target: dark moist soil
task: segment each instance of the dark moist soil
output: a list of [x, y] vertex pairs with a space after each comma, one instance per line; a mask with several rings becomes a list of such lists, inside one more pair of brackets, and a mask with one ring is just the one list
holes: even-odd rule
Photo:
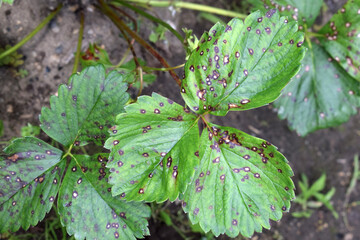
[[[230, 112], [227, 117], [212, 119], [218, 124], [234, 127], [258, 137], [265, 139], [277, 146], [290, 162], [295, 174], [293, 179], [297, 187], [301, 172], [306, 174], [312, 183], [323, 173], [327, 173], [326, 192], [333, 187], [337, 189], [332, 201], [340, 219], [335, 219], [329, 210], [323, 207], [316, 211], [309, 219], [293, 217], [286, 213], [280, 222], [272, 222], [272, 229], [255, 234], [252, 239], [302, 239], [335, 240], [339, 239], [352, 240], [360, 239], [360, 206], [344, 209], [343, 204], [352, 173], [354, 155], [360, 153], [360, 115], [353, 116], [348, 122], [338, 127], [318, 131], [302, 138], [288, 129], [287, 122], [279, 120], [271, 105], [257, 109], [243, 112]], [[16, 70], [25, 69], [30, 73], [25, 78], [13, 77], [16, 69], [0, 67], [0, 119], [4, 122], [5, 132], [0, 141], [6, 141], [19, 136], [21, 128], [28, 123], [39, 125], [38, 117], [42, 106], [49, 106], [49, 97], [56, 93], [59, 84], [66, 83], [72, 70], [77, 38], [79, 29], [79, 16], [78, 11], [80, 4], [85, 10], [85, 28], [82, 49], [86, 50], [89, 42], [95, 42], [104, 45], [114, 63], [120, 60], [127, 47], [124, 41], [118, 37], [119, 32], [110, 21], [100, 14], [88, 0], [81, 1], [69, 1], [55, 19], [42, 30], [29, 42], [18, 51], [24, 55], [25, 63]], [[0, 9], [0, 45], [17, 43], [41, 22], [49, 12], [57, 6], [57, 1], [21, 1], [15, 0], [13, 7], [4, 4]], [[178, 29], [185, 27], [193, 29], [199, 38], [202, 32], [210, 28], [212, 24], [200, 18], [197, 12], [185, 10], [178, 12], [167, 9], [155, 9], [154, 13], [167, 21]], [[185, 55], [180, 44], [176, 38], [168, 34], [167, 39], [154, 45], [172, 66], [183, 64]], [[158, 79], [155, 84], [145, 89], [143, 94], [150, 94], [155, 91], [182, 104], [178, 87], [168, 73], [158, 73]], [[146, 239], [183, 239], [172, 227], [168, 227], [158, 219], [155, 221], [151, 218], [150, 225], [151, 236]], [[157, 61], [136, 44], [137, 54], [148, 62], [149, 66], [160, 67]], [[225, 8], [233, 5], [237, 1], [205, 1], [210, 5]], [[343, 0], [328, 0], [329, 12], [334, 12], [342, 6]], [[152, 25], [143, 20], [140, 32], [142, 36], [148, 36]], [[350, 197], [350, 202], [360, 201], [360, 183]], [[176, 203], [169, 205], [169, 211], [175, 215], [181, 207]], [[350, 226], [346, 228], [342, 215], [346, 213]], [[300, 210], [300, 206], [293, 203], [291, 211]], [[326, 13], [323, 19], [328, 20], [332, 13]], [[200, 235], [189, 234], [199, 240]], [[247, 6], [241, 2], [237, 2], [238, 6]], [[181, 226], [185, 222], [177, 221], [177, 225]], [[37, 232], [36, 227], [28, 231]], [[228, 239], [225, 235], [218, 239]], [[39, 136], [46, 140], [46, 135]]]

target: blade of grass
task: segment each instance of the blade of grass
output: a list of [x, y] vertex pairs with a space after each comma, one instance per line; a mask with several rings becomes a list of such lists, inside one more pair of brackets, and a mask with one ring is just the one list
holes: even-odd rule
[[84, 27], [84, 16], [83, 12], [81, 12], [80, 17], [80, 28], [78, 38], [77, 48], [76, 52], [75, 59], [72, 72], [73, 74], [77, 72], [78, 67], [80, 59], [81, 49], [83, 35]]
[[48, 24], [50, 20], [54, 18], [56, 15], [61, 9], [63, 5], [61, 4], [59, 4], [55, 11], [49, 14], [33, 31], [25, 37], [18, 43], [14, 46], [8, 49], [0, 54], [0, 59], [1, 59], [9, 55], [14, 52], [22, 46], [38, 33], [42, 28]]

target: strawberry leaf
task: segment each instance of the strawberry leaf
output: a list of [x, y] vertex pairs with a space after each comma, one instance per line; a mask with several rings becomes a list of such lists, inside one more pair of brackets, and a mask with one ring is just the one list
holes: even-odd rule
[[294, 196], [294, 184], [290, 178], [293, 174], [284, 156], [271, 144], [261, 139], [249, 135], [236, 129], [209, 124], [211, 131], [204, 129], [200, 141], [200, 164], [196, 171], [191, 183], [185, 192], [183, 205], [184, 211], [189, 213], [189, 217], [193, 224], [199, 223], [205, 232], [211, 231], [217, 236], [224, 233], [231, 237], [237, 236], [240, 232], [243, 236], [250, 237], [255, 231], [260, 232], [262, 227], [270, 228], [269, 219], [278, 220], [282, 217], [282, 212], [289, 210], [291, 200]]
[[304, 136], [310, 132], [323, 128], [335, 126], [347, 121], [350, 116], [357, 113], [357, 109], [360, 105], [360, 83], [354, 79], [335, 61], [328, 55], [324, 49], [317, 44], [313, 43], [304, 60], [302, 69], [284, 90], [282, 96], [274, 103], [278, 110], [278, 114], [281, 119], [287, 118], [290, 128], [296, 130], [299, 135]]
[[245, 110], [262, 106], [274, 101], [280, 94], [281, 90], [300, 69], [300, 62], [304, 56], [306, 49], [302, 47], [303, 39], [303, 33], [297, 32], [298, 28], [296, 21], [289, 22], [285, 17], [279, 17], [277, 10], [269, 10], [264, 16], [260, 11], [254, 12], [243, 21], [239, 19], [233, 19], [225, 26], [218, 23], [208, 32], [203, 35], [198, 48], [192, 53], [185, 65], [185, 77], [182, 83], [182, 95], [187, 105], [198, 114], [209, 112], [215, 115], [224, 115], [229, 111]]
[[62, 176], [65, 169], [65, 161], [60, 162], [61, 155], [61, 151], [36, 138], [29, 137], [25, 138], [17, 139], [4, 150], [6, 157], [0, 156], [0, 233], [7, 231], [16, 231], [21, 227], [26, 230], [31, 225], [35, 226], [38, 222], [42, 220], [47, 212], [49, 212], [56, 197]]
[[111, 149], [110, 160], [107, 166], [110, 170], [111, 174], [109, 178], [111, 184], [113, 184], [112, 191], [113, 195], [120, 195], [126, 199], [139, 201], [141, 200], [162, 202], [168, 199], [173, 202], [180, 193], [184, 192], [191, 177], [194, 171], [194, 167], [198, 162], [197, 156], [199, 133], [197, 122], [198, 118], [188, 110], [170, 100], [155, 93], [151, 96], [143, 96], [139, 97], [137, 102], [126, 107], [126, 113], [121, 114], [117, 117], [116, 128], [113, 129], [113, 134], [106, 142], [105, 147]]
[[299, 25], [299, 29], [303, 29], [303, 25], [307, 24], [307, 27], [311, 27], [314, 23], [316, 19], [320, 12], [320, 10], [323, 4], [323, 0], [303, 0], [299, 1], [293, 0], [255, 0], [251, 2], [255, 9], [259, 9], [265, 12], [271, 8], [275, 8], [280, 11], [282, 16], [286, 16], [290, 19], [297, 20]]
[[145, 218], [150, 216], [150, 209], [146, 205], [139, 203], [131, 203], [123, 201], [118, 197], [116, 198], [111, 196], [111, 186], [107, 181], [108, 171], [105, 167], [107, 160], [107, 154], [97, 154], [92, 156], [78, 155], [73, 156], [63, 181], [59, 196], [58, 204], [60, 217], [62, 224], [66, 226], [67, 231], [69, 235], [75, 235], [75, 239], [132, 239], [141, 238], [145, 235], [149, 234], [147, 227], [147, 222]]
[[60, 85], [58, 92], [58, 97], [53, 95], [50, 99], [51, 109], [47, 108], [43, 108], [40, 116], [41, 126], [42, 130], [52, 138], [66, 146], [73, 144], [78, 145], [82, 142], [93, 141], [100, 145], [108, 136], [108, 129], [113, 126], [115, 117], [119, 113], [123, 112], [124, 105], [128, 100], [130, 96], [126, 92], [127, 88], [126, 79], [129, 75], [122, 75], [114, 71], [106, 75], [104, 67], [100, 65], [85, 68], [80, 74], [75, 74], [71, 76], [69, 85]]
[[61, 159], [62, 152], [46, 143], [36, 138], [30, 137], [20, 138], [14, 140], [4, 151], [4, 156], [0, 163], [0, 204], [4, 203], [7, 200], [13, 195], [36, 178], [58, 163]]
[[326, 50], [352, 77], [360, 81], [360, 61], [359, 57], [360, 51], [360, 1], [355, 1], [351, 0], [341, 8], [319, 32], [319, 34], [323, 34], [327, 38], [320, 37], [319, 39], [321, 43]]

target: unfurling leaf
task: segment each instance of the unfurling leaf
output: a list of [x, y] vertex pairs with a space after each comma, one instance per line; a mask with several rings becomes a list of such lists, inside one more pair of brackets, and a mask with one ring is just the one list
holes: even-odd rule
[[274, 103], [278, 110], [278, 114], [281, 119], [287, 118], [290, 128], [296, 130], [299, 135], [304, 136], [310, 132], [320, 129], [338, 125], [344, 122], [348, 121], [349, 117], [357, 113], [357, 109], [360, 105], [360, 83], [354, 79], [344, 70], [326, 53], [324, 49], [317, 44], [313, 43], [303, 62], [303, 66], [301, 70], [284, 90], [282, 96]]
[[199, 223], [205, 232], [211, 231], [217, 236], [224, 233], [231, 237], [237, 236], [239, 232], [244, 236], [249, 237], [256, 231], [261, 233], [262, 227], [270, 228], [269, 219], [278, 220], [282, 217], [282, 212], [289, 210], [291, 200], [294, 196], [294, 185], [290, 178], [293, 174], [284, 156], [272, 145], [268, 142], [252, 136], [233, 128], [209, 124], [210, 129], [204, 129], [200, 141], [200, 164], [196, 171], [191, 183], [184, 195], [183, 210], [188, 213], [193, 224]]
[[150, 216], [150, 208], [142, 203], [126, 202], [117, 197], [112, 197], [111, 192], [111, 186], [107, 181], [109, 172], [105, 167], [107, 160], [107, 154], [97, 154], [92, 156], [76, 155], [72, 159], [63, 181], [59, 196], [58, 204], [61, 221], [66, 227], [68, 234], [74, 235], [76, 239], [132, 239], [141, 238], [145, 235], [149, 235], [149, 231], [147, 228], [147, 221], [145, 218]]
[[26, 230], [31, 225], [35, 226], [40, 221], [44, 218], [46, 213], [49, 212], [56, 197], [58, 192], [60, 183], [65, 167], [65, 162], [60, 162], [62, 152], [59, 150], [36, 138], [29, 137], [17, 139], [4, 150], [5, 157], [0, 157], [0, 233], [7, 231], [16, 231], [21, 227]]
[[198, 118], [189, 111], [171, 100], [154, 93], [152, 96], [143, 96], [139, 97], [137, 102], [126, 107], [126, 113], [121, 114], [117, 117], [116, 126], [113, 130], [113, 134], [106, 142], [105, 147], [111, 149], [110, 160], [107, 166], [110, 170], [111, 174], [109, 180], [113, 185], [112, 189], [113, 195], [119, 195], [128, 200], [141, 200], [162, 202], [168, 199], [173, 202], [180, 193], [184, 192], [193, 174], [195, 165], [198, 163], [198, 147], [199, 131], [197, 123]]
[[279, 96], [281, 91], [289, 81], [300, 69], [300, 62], [304, 56], [306, 49], [302, 47], [303, 39], [303, 33], [297, 32], [298, 27], [295, 21], [289, 21], [284, 17], [280, 18], [278, 12], [272, 8], [264, 15], [258, 11], [248, 16], [244, 22], [239, 19], [233, 19], [225, 26], [217, 24], [201, 37], [199, 46], [191, 55], [185, 66], [185, 78], [182, 83], [182, 95], [187, 105], [194, 111], [199, 114], [208, 112], [215, 115], [225, 115], [228, 111], [245, 110], [263, 106], [273, 101]]
[[64, 145], [68, 146], [72, 144], [79, 145], [83, 142], [93, 141], [99, 145], [109, 136], [108, 131], [114, 124], [115, 116], [124, 111], [124, 106], [128, 100], [127, 85], [125, 82], [130, 75], [123, 75], [113, 71], [106, 75], [104, 67], [100, 65], [85, 68], [80, 74], [73, 74], [70, 79], [69, 85], [60, 85], [58, 92], [58, 96], [52, 96], [50, 99], [51, 108], [43, 108], [40, 116], [41, 126], [42, 130], [52, 138]]
[[89, 44], [89, 46], [85, 53], [81, 53], [80, 61], [82, 68], [83, 68], [96, 65], [100, 63], [104, 65], [106, 69], [107, 68], [114, 66], [113, 65], [110, 60], [108, 54], [105, 49], [101, 48], [101, 47], [94, 43], [95, 44]]

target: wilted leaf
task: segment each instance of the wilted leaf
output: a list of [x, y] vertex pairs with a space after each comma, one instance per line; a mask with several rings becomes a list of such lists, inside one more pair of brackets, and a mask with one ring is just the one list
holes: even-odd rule
[[199, 223], [206, 233], [210, 230], [217, 236], [224, 233], [231, 237], [236, 237], [239, 233], [248, 238], [256, 231], [261, 233], [262, 227], [270, 228], [269, 219], [278, 220], [282, 217], [282, 212], [289, 210], [291, 200], [294, 196], [294, 185], [290, 178], [293, 174], [284, 156], [272, 145], [264, 140], [253, 137], [236, 129], [210, 124], [211, 130], [204, 129], [201, 137], [200, 154], [200, 164], [196, 171], [191, 184], [184, 195], [183, 209], [189, 213], [190, 220], [194, 223]]
[[194, 167], [198, 162], [197, 156], [199, 133], [197, 122], [198, 118], [188, 110], [170, 100], [155, 93], [151, 96], [143, 96], [139, 97], [137, 103], [126, 106], [126, 113], [120, 114], [117, 118], [116, 126], [111, 137], [106, 142], [105, 147], [111, 149], [110, 160], [107, 166], [111, 170], [110, 181], [113, 186], [112, 190], [114, 195], [120, 195], [129, 200], [141, 200], [162, 202], [168, 199], [173, 202], [180, 193], [184, 192], [194, 171]]
[[62, 152], [46, 143], [36, 138], [30, 137], [20, 138], [13, 141], [11, 145], [4, 149], [4, 156], [0, 163], [0, 204], [2, 204], [18, 191], [39, 176], [45, 173], [50, 168], [59, 163], [61, 159]]
[[132, 203], [126, 202], [117, 197], [112, 197], [111, 192], [111, 186], [107, 181], [108, 171], [105, 167], [107, 160], [107, 154], [97, 154], [92, 156], [79, 155], [75, 155], [70, 164], [63, 181], [59, 196], [58, 204], [61, 221], [66, 227], [67, 231], [70, 235], [74, 235], [76, 239], [132, 239], [141, 238], [145, 235], [149, 234], [147, 227], [147, 221], [145, 218], [150, 216], [150, 211], [149, 207], [141, 203]]
[[280, 94], [281, 90], [300, 69], [300, 62], [305, 53], [305, 48], [301, 47], [303, 42], [303, 33], [297, 32], [298, 27], [295, 21], [289, 21], [284, 17], [280, 18], [278, 12], [270, 9], [264, 16], [258, 11], [248, 16], [244, 22], [239, 19], [233, 19], [225, 26], [217, 24], [207, 33], [203, 35], [198, 48], [192, 53], [185, 66], [185, 77], [182, 83], [182, 95], [188, 106], [198, 114], [209, 112], [215, 115], [225, 115], [228, 111], [245, 110], [262, 106], [274, 101]]
[[105, 76], [105, 68], [101, 65], [87, 67], [79, 74], [75, 74], [71, 76], [69, 85], [60, 85], [58, 92], [58, 96], [51, 96], [50, 101], [51, 109], [47, 108], [43, 108], [40, 116], [41, 126], [44, 132], [57, 141], [66, 146], [73, 144], [78, 145], [83, 141], [93, 141], [100, 144], [109, 136], [108, 131], [114, 124], [115, 116], [124, 111], [124, 105], [128, 100], [127, 85], [125, 82], [130, 75], [122, 75], [114, 71]]
[[303, 66], [301, 70], [284, 90], [282, 96], [274, 103], [278, 110], [278, 114], [281, 119], [287, 118], [290, 128], [296, 130], [299, 135], [303, 136], [318, 129], [325, 128], [338, 125], [344, 122], [348, 121], [349, 117], [357, 113], [357, 107], [360, 106], [360, 83], [355, 80], [332, 59], [319, 45], [312, 43], [312, 49], [309, 49], [303, 62]]
[[1, 157], [0, 164], [0, 232], [12, 231], [16, 231], [21, 227], [26, 230], [31, 225], [35, 226], [40, 221], [44, 218], [46, 213], [49, 212], [56, 197], [58, 192], [60, 183], [65, 167], [65, 161], [60, 162], [61, 152], [40, 140], [28, 137], [28, 138], [16, 139], [10, 146], [5, 149], [5, 157]]
[[265, 0], [253, 0], [249, 1], [254, 7], [255, 9], [259, 9], [265, 12], [271, 8], [275, 8], [280, 11], [282, 16], [286, 16], [290, 19], [296, 20], [300, 26], [300, 29], [303, 29], [303, 25], [307, 24], [307, 27], [311, 27], [315, 21], [320, 12], [320, 10], [323, 4], [323, 0]]
[[349, 75], [360, 81], [360, 10], [360, 1], [349, 0], [348, 3], [342, 7], [318, 33], [322, 34], [326, 37], [320, 37], [319, 39], [321, 43], [334, 60], [335, 60], [347, 71]]

